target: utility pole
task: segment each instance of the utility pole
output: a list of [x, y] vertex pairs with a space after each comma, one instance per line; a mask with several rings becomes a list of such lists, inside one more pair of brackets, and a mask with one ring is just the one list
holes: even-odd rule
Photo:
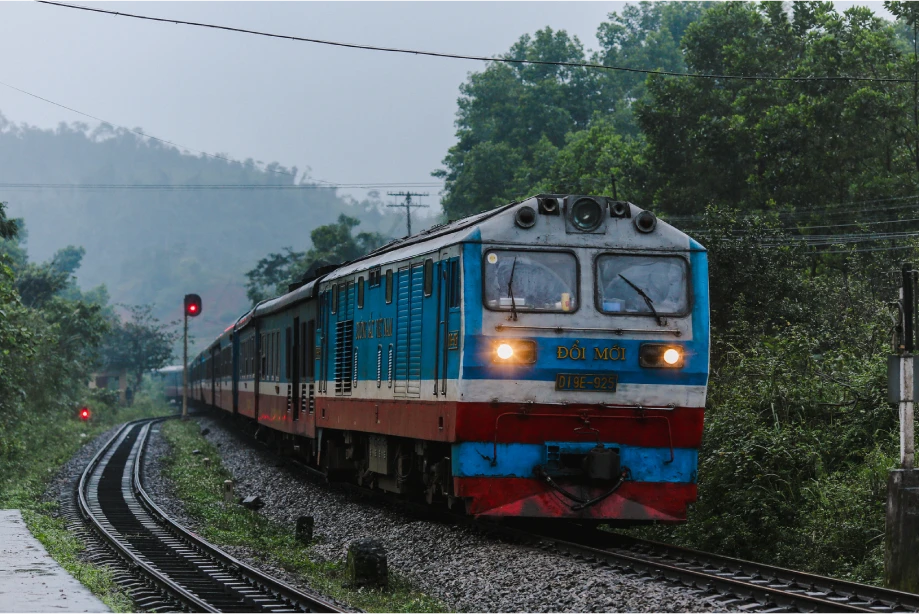
[[406, 200], [401, 204], [386, 205], [391, 208], [405, 208], [407, 217], [407, 236], [412, 236], [411, 219], [411, 208], [427, 208], [429, 205], [416, 204], [412, 203], [412, 197], [416, 196], [420, 197], [424, 196], [428, 196], [428, 193], [398, 192], [388, 192], [388, 195], [393, 196], [402, 196]]
[[188, 379], [188, 315], [187, 310], [184, 314], [183, 352], [183, 381], [182, 404], [182, 418], [183, 420], [187, 419], [187, 401]]
[[188, 380], [188, 325], [189, 317], [196, 317], [201, 313], [202, 303], [200, 296], [196, 294], [187, 294], [184, 298], [184, 310], [183, 357], [183, 381], [182, 404], [182, 420], [187, 419], [187, 402]]
[[919, 473], [914, 469], [915, 455], [915, 439], [914, 414], [917, 386], [915, 351], [918, 315], [917, 302], [919, 288], [917, 272], [911, 264], [904, 263], [901, 270], [901, 284], [898, 301], [892, 304], [896, 307], [896, 323], [893, 344], [893, 353], [888, 360], [888, 400], [899, 407], [900, 437], [900, 468], [890, 470], [888, 484], [886, 526], [885, 572], [887, 586], [899, 590], [914, 593], [919, 592], [919, 524], [915, 520], [919, 513]]

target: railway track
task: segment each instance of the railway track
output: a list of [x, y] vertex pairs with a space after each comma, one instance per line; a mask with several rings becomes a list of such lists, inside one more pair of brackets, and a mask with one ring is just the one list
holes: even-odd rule
[[[625, 573], [683, 585], [708, 594], [722, 596], [722, 604], [733, 605], [744, 612], [919, 612], [919, 595], [881, 588], [767, 565], [631, 537], [621, 534], [589, 528], [573, 523], [526, 522], [494, 524], [410, 501], [393, 499], [378, 491], [373, 491], [347, 483], [331, 482], [311, 467], [295, 462], [314, 482], [338, 488], [356, 497], [396, 506], [405, 511], [426, 519], [465, 526], [502, 539], [584, 560], [588, 564], [616, 568]], [[272, 448], [253, 438], [256, 443]]]
[[734, 605], [743, 610], [774, 612], [919, 612], [919, 595], [850, 582], [655, 542], [571, 524], [557, 527], [540, 527], [534, 530], [508, 529], [532, 545], [545, 550], [551, 550], [598, 565], [607, 565], [643, 576], [676, 582], [712, 594], [722, 594], [726, 599], [723, 603]]
[[239, 561], [189, 531], [171, 519], [149, 498], [142, 486], [141, 471], [144, 447], [152, 424], [159, 420], [145, 420], [126, 424], [90, 462], [80, 479], [78, 490], [78, 508], [94, 533], [145, 579], [154, 589], [139, 605], [147, 610], [211, 612], [346, 612], [320, 596], [306, 594]]

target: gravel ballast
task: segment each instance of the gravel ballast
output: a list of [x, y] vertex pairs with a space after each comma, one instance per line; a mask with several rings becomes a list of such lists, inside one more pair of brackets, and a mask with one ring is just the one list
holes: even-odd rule
[[[389, 567], [415, 584], [419, 589], [442, 600], [453, 611], [530, 611], [733, 612], [713, 598], [693, 594], [689, 589], [624, 576], [616, 571], [519, 545], [505, 543], [463, 527], [416, 519], [371, 503], [361, 502], [308, 481], [297, 468], [279, 467], [279, 457], [242, 437], [220, 418], [198, 416], [201, 427], [210, 429], [207, 439], [218, 446], [224, 467], [233, 475], [237, 496], [259, 495], [266, 505], [259, 513], [294, 530], [297, 517], [307, 515], [315, 517], [315, 534], [320, 542], [312, 548], [315, 555], [329, 561], [344, 561], [349, 543], [368, 536], [382, 541], [387, 551]], [[157, 430], [152, 433], [144, 469], [146, 490], [165, 511], [194, 531], [197, 527], [175, 498], [171, 484], [161, 474], [161, 460], [170, 449]], [[256, 553], [244, 548], [227, 548], [230, 553], [297, 586], [298, 579], [273, 566]]]
[[[65, 503], [73, 498], [75, 488], [80, 476], [89, 462], [98, 451], [107, 444], [114, 435], [123, 425], [117, 425], [96, 436], [83, 445], [56, 473], [48, 485], [43, 495], [43, 500], [48, 502]], [[53, 516], [59, 515], [56, 511]]]

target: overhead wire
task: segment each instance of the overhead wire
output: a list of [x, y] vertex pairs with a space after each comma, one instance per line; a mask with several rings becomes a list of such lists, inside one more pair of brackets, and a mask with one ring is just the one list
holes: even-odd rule
[[[105, 124], [117, 127], [140, 136], [190, 151], [212, 158], [236, 164], [244, 164], [238, 160], [210, 153], [190, 147], [134, 129], [126, 127], [46, 98], [0, 80], [1, 85], [42, 101]], [[266, 167], [257, 170], [293, 177], [297, 176], [296, 174]], [[311, 180], [319, 183], [333, 183], [323, 180], [315, 178]]]
[[371, 45], [280, 34], [208, 23], [150, 16], [76, 5], [48, 0], [35, 0], [41, 4], [148, 21], [185, 25], [308, 43], [353, 49], [443, 58], [514, 64], [594, 69], [673, 77], [731, 80], [793, 82], [845, 81], [866, 82], [915, 83], [915, 79], [888, 77], [874, 77], [839, 75], [793, 77], [789, 76], [710, 74], [646, 69], [582, 62], [574, 62], [524, 59], [505, 57], [493, 57]]
[[330, 183], [319, 185], [310, 183], [292, 184], [86, 184], [64, 183], [6, 183], [0, 182], [0, 189], [9, 190], [58, 189], [95, 190], [127, 190], [150, 191], [193, 191], [216, 190], [295, 190], [377, 188], [412, 187], [436, 187], [443, 186], [443, 182], [391, 182], [383, 183], [369, 182], [347, 183]]

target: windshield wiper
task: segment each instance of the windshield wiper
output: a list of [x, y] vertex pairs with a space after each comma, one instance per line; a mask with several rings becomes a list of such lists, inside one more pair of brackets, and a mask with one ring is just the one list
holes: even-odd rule
[[512, 303], [511, 315], [509, 319], [514, 321], [518, 321], [518, 316], [516, 308], [515, 300], [512, 287], [516, 265], [516, 256], [513, 262], [508, 284], [508, 293]]
[[621, 278], [639, 294], [645, 301], [655, 317], [659, 325], [662, 326], [666, 325], [667, 321], [659, 315], [654, 306], [653, 301], [648, 295], [648, 294], [635, 284], [620, 273], [619, 276]]

